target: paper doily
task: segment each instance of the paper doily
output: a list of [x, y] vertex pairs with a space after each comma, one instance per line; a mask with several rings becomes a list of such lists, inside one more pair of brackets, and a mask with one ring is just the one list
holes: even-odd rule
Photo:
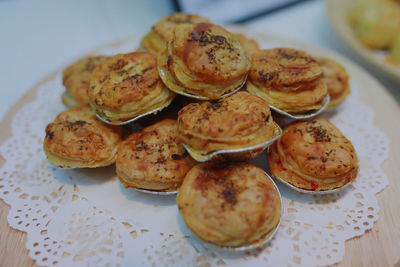
[[[356, 80], [351, 80], [352, 93], [338, 110], [323, 115], [331, 120], [355, 146], [360, 162], [360, 172], [354, 184], [342, 192], [323, 196], [304, 195], [293, 191], [278, 183], [283, 200], [284, 210], [280, 229], [274, 239], [262, 250], [236, 253], [216, 250], [200, 241], [187, 229], [180, 216], [173, 196], [156, 196], [125, 189], [116, 178], [114, 167], [94, 169], [64, 170], [49, 164], [42, 150], [45, 126], [54, 119], [55, 115], [64, 110], [60, 97], [64, 89], [61, 83], [61, 71], [39, 86], [36, 98], [21, 108], [12, 120], [12, 136], [0, 146], [0, 152], [6, 161], [0, 170], [0, 195], [11, 207], [8, 218], [11, 227], [27, 232], [29, 256], [40, 265], [72, 266], [77, 265], [128, 266], [132, 265], [159, 266], [167, 265], [182, 266], [217, 266], [222, 265], [245, 266], [297, 266], [329, 265], [340, 261], [343, 257], [345, 241], [359, 235], [372, 228], [378, 217], [378, 207], [376, 195], [389, 183], [381, 167], [382, 162], [388, 157], [389, 141], [373, 124], [374, 110], [358, 102], [357, 95], [358, 89]], [[99, 50], [98, 54], [112, 54], [134, 50], [138, 45], [140, 36]], [[278, 42], [268, 37], [256, 35], [263, 48], [285, 46], [284, 42]], [[348, 69], [350, 76], [354, 65], [336, 54], [335, 59], [342, 62]], [[256, 161], [265, 169], [267, 164], [266, 157], [263, 153]], [[309, 52], [316, 54], [317, 49]]]

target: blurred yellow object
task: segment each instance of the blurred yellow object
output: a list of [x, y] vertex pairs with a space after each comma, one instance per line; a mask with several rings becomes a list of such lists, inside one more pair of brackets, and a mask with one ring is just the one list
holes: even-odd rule
[[356, 0], [353, 6], [349, 12], [348, 15], [349, 22], [354, 26], [358, 24], [359, 21], [361, 16], [368, 7], [372, 4], [378, 0]]
[[400, 31], [400, 5], [394, 1], [384, 0], [358, 0], [350, 12], [349, 17], [350, 22], [354, 25], [357, 38], [361, 41], [361, 43], [371, 48], [380, 49], [385, 49], [389, 48], [395, 37]]
[[392, 58], [394, 59], [395, 63], [400, 64], [400, 33], [399, 33], [394, 40], [391, 47], [390, 52]]

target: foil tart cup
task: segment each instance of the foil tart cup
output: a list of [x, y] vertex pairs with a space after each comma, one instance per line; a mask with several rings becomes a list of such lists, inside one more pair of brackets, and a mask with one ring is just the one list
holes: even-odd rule
[[331, 95], [327, 94], [323, 101], [323, 104], [320, 109], [316, 110], [309, 111], [304, 113], [292, 113], [284, 111], [276, 107], [270, 105], [271, 110], [273, 110], [278, 113], [292, 119], [298, 120], [309, 119], [314, 117], [318, 115], [324, 111], [326, 109], [330, 102], [330, 96]]
[[172, 191], [161, 191], [151, 190], [139, 188], [131, 188], [134, 190], [143, 193], [147, 194], [163, 196], [176, 195], [178, 191], [177, 189]]
[[129, 119], [122, 121], [111, 121], [108, 119], [103, 117], [100, 114], [96, 113], [97, 118], [101, 120], [103, 122], [107, 124], [114, 125], [125, 125], [135, 121], [146, 116], [151, 115], [149, 114], [154, 114], [169, 106], [172, 102], [174, 98], [171, 98], [165, 105], [158, 107], [154, 109], [141, 114]]
[[215, 162], [238, 161], [247, 161], [254, 158], [266, 149], [275, 141], [281, 137], [282, 133], [282, 129], [275, 122], [276, 130], [280, 132], [273, 138], [261, 143], [252, 146], [240, 148], [230, 149], [225, 149], [212, 152], [208, 154], [202, 154], [183, 143], [184, 147], [193, 159], [194, 159], [198, 162], [204, 162], [211, 161]]

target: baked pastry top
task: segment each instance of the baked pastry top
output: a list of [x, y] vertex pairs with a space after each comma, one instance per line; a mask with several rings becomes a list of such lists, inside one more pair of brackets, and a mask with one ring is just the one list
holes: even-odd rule
[[358, 162], [355, 150], [351, 142], [331, 123], [325, 119], [318, 118], [313, 120], [296, 122], [290, 125], [285, 129], [281, 138], [271, 146], [268, 155], [269, 164], [272, 174], [294, 186], [301, 189], [317, 191], [331, 190], [342, 187], [351, 182], [356, 178], [358, 170]]
[[142, 40], [141, 44], [144, 49], [151, 53], [155, 54], [159, 54], [166, 49], [167, 43], [170, 38], [171, 40], [172, 33], [175, 26], [185, 23], [186, 24], [193, 24], [203, 22], [211, 23], [211, 21], [204, 17], [192, 14], [176, 13], [164, 17], [154, 25], [151, 30]]
[[350, 94], [349, 77], [345, 69], [342, 65], [335, 61], [329, 58], [316, 58], [322, 67], [323, 71], [323, 79], [327, 86], [328, 92], [330, 96], [330, 102], [327, 108], [331, 108], [335, 107], [344, 101], [347, 95]]
[[250, 67], [250, 63], [240, 43], [230, 32], [219, 26], [208, 23], [199, 23], [197, 24], [182, 24], [175, 27], [173, 33], [172, 39], [168, 42], [167, 49], [158, 58], [158, 65], [161, 77], [168, 88], [178, 93], [186, 94], [203, 97], [207, 99], [218, 99], [223, 95], [236, 89], [241, 87], [247, 77], [247, 73]]
[[48, 159], [57, 166], [64, 168], [91, 168], [105, 166], [109, 165], [115, 162], [118, 145], [122, 140], [122, 127], [106, 125], [97, 118], [90, 109], [89, 105], [86, 104], [79, 107], [70, 109], [59, 114], [52, 123], [48, 124], [46, 128], [46, 134], [43, 146]]
[[241, 45], [247, 54], [248, 55], [249, 55], [256, 51], [260, 50], [258, 42], [254, 39], [251, 39], [242, 34], [238, 33], [233, 33], [234, 37], [238, 39]]
[[221, 246], [238, 247], [252, 245], [260, 242], [262, 247], [262, 240], [267, 240], [278, 226], [281, 215], [281, 202], [279, 193], [273, 181], [265, 174], [263, 170], [251, 164], [245, 162], [229, 165], [206, 163], [197, 165], [188, 172], [177, 196], [177, 204], [181, 215], [187, 226], [202, 240]]
[[151, 110], [168, 106], [175, 94], [167, 89], [162, 82], [157, 72], [156, 59], [155, 55], [145, 52], [135, 52], [127, 54], [118, 54], [106, 62], [98, 64], [93, 71], [90, 81], [89, 96], [89, 101], [94, 111], [103, 118], [113, 122], [122, 122], [151, 111]]
[[279, 135], [279, 129], [272, 118], [268, 104], [263, 99], [245, 92], [238, 92], [230, 96], [213, 102], [192, 103], [186, 106], [178, 112], [179, 136], [181, 141], [193, 150], [201, 154], [208, 154], [215, 151], [226, 149], [231, 149], [249, 147], [268, 141]]
[[170, 119], [166, 119], [132, 134], [119, 146], [116, 164], [116, 171], [119, 178], [125, 187], [130, 187], [158, 191], [174, 191], [180, 186], [186, 174], [194, 164], [194, 160], [189, 156], [178, 140], [178, 130], [177, 121]]
[[63, 71], [62, 81], [67, 91], [62, 95], [62, 99], [63, 103], [69, 107], [76, 107], [88, 102], [88, 92], [91, 74], [96, 65], [109, 59], [109, 57], [105, 56], [91, 56], [80, 59], [69, 66]]
[[312, 110], [320, 109], [327, 94], [327, 88], [322, 78], [322, 68], [318, 62], [311, 56], [304, 51], [288, 48], [275, 48], [273, 49], [260, 50], [251, 54], [251, 60], [252, 66], [249, 73], [249, 78], [246, 86], [248, 91], [265, 99], [269, 104], [286, 112], [300, 113]]

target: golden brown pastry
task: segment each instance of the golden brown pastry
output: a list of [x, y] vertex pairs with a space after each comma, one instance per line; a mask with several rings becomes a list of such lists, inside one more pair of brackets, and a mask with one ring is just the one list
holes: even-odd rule
[[239, 41], [241, 45], [247, 54], [247, 55], [251, 55], [252, 53], [257, 51], [260, 50], [258, 42], [254, 39], [251, 39], [242, 34], [238, 33], [234, 33], [236, 34], [233, 34]]
[[88, 93], [89, 85], [91, 74], [96, 65], [110, 58], [106, 56], [92, 56], [90, 57], [82, 58], [66, 68], [63, 72], [62, 82], [66, 89], [62, 96], [63, 103], [69, 107], [76, 107], [82, 104], [88, 103]]
[[281, 215], [281, 202], [279, 193], [273, 181], [265, 174], [263, 170], [249, 163], [242, 163], [227, 165], [207, 163], [197, 165], [190, 170], [178, 192], [176, 201], [181, 215], [186, 224], [200, 239], [220, 246], [237, 247], [255, 245], [263, 246], [262, 240], [266, 240], [273, 234], [279, 223]]
[[342, 187], [351, 182], [355, 179], [358, 171], [358, 162], [356, 153], [352, 144], [334, 125], [327, 120], [318, 118], [310, 121], [302, 121], [291, 124], [285, 129], [281, 138], [271, 146], [268, 155], [268, 159], [271, 171], [273, 175], [300, 189], [315, 191], [323, 191], [330, 190]]
[[262, 99], [245, 92], [238, 92], [230, 96], [213, 102], [192, 103], [186, 106], [178, 112], [179, 134], [180, 138], [185, 145], [189, 147], [191, 151], [201, 155], [205, 155], [215, 151], [229, 149], [244, 148], [253, 146], [268, 141], [279, 135], [280, 132], [271, 115], [268, 104]]
[[167, 89], [162, 82], [158, 74], [156, 64], [156, 56], [146, 52], [134, 52], [127, 54], [118, 54], [106, 62], [98, 64], [93, 71], [90, 82], [89, 95], [89, 100], [93, 110], [99, 115], [112, 123], [120, 123], [158, 108], [162, 108], [168, 106], [172, 100], [175, 94]]
[[145, 49], [149, 52], [157, 55], [166, 49], [167, 43], [170, 38], [171, 38], [174, 27], [183, 23], [188, 24], [193, 24], [203, 22], [211, 23], [211, 21], [207, 18], [192, 14], [177, 13], [164, 17], [154, 25], [151, 30], [142, 40], [141, 45]]
[[182, 24], [175, 27], [173, 33], [173, 37], [168, 43], [167, 50], [162, 53], [158, 58], [158, 66], [161, 78], [168, 88], [180, 94], [187, 94], [208, 99], [218, 99], [223, 95], [236, 89], [241, 87], [245, 80], [250, 67], [250, 63], [239, 41], [229, 32], [222, 27], [207, 23], [200, 23], [196, 24]]
[[54, 164], [63, 168], [92, 168], [110, 165], [115, 162], [118, 146], [122, 139], [122, 127], [106, 125], [97, 118], [90, 109], [89, 105], [87, 104], [76, 108], [72, 108], [59, 114], [52, 123], [48, 124], [46, 128], [46, 134], [43, 147], [48, 159]]
[[291, 113], [302, 113], [313, 110], [318, 110], [323, 106], [324, 100], [328, 92], [325, 83], [322, 79], [322, 68], [316, 60], [306, 52], [289, 48], [276, 48], [274, 49], [261, 50], [252, 54], [251, 57], [252, 66], [249, 73], [249, 78], [246, 85], [247, 91], [264, 99], [272, 106], [284, 111]]
[[186, 97], [182, 95], [176, 95], [176, 96], [169, 106], [164, 109], [158, 113], [154, 114], [151, 114], [142, 118], [141, 119], [136, 121], [139, 124], [144, 127], [150, 126], [151, 125], [164, 119], [170, 119], [177, 120], [178, 118], [178, 114], [179, 110], [183, 108], [185, 106], [191, 103], [203, 101], [192, 98]]
[[349, 81], [349, 77], [347, 73], [345, 68], [340, 64], [332, 59], [326, 58], [317, 58], [317, 62], [318, 61], [322, 67], [323, 71], [323, 79], [327, 86], [328, 92], [330, 96], [330, 102], [328, 106], [328, 109], [335, 107], [342, 103], [345, 99], [350, 93]]
[[186, 174], [194, 164], [194, 160], [189, 156], [178, 140], [178, 128], [176, 120], [166, 119], [132, 134], [119, 146], [116, 164], [116, 171], [119, 178], [125, 187], [131, 187], [157, 191], [174, 191], [180, 186]]

